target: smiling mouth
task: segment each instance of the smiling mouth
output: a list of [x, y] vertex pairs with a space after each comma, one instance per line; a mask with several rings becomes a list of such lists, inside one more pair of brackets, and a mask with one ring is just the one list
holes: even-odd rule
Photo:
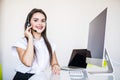
[[43, 26], [37, 26], [36, 28], [40, 30], [44, 29], [43, 28]]

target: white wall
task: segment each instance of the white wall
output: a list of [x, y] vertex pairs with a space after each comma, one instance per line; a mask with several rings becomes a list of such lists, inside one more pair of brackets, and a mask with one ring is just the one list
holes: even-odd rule
[[[2, 48], [1, 43], [1, 38], [0, 41], [0, 65], [2, 61], [1, 62], [2, 58], [1, 60], [2, 57], [2, 53], [1, 52]], [[1, 29], [2, 29], [1, 26], [1, 12], [0, 15], [0, 38], [2, 36]], [[1, 5], [2, 1], [0, 0], [0, 12], [2, 7]]]
[[108, 7], [107, 29], [106, 32], [106, 46], [112, 58], [115, 62], [120, 59], [120, 52], [118, 48], [119, 48], [120, 44], [120, 35], [119, 37], [120, 31], [120, 23], [118, 22], [120, 18], [119, 13], [120, 15], [120, 9], [119, 11], [120, 5], [120, 1], [118, 0], [5, 0], [3, 1], [2, 2], [2, 10], [0, 11], [2, 16], [1, 17], [2, 21], [0, 29], [2, 34], [1, 39], [2, 51], [1, 49], [2, 54], [3, 74], [3, 79], [6, 80], [11, 80], [15, 74], [14, 69], [14, 68], [16, 64], [16, 58], [14, 58], [11, 54], [11, 50], [10, 48], [13, 42], [17, 40], [18, 38], [23, 36], [24, 27], [23, 26], [27, 15], [30, 10], [35, 7], [38, 8], [42, 8], [46, 13], [48, 17], [48, 22], [47, 20], [48, 28], [48, 32], [47, 33], [49, 38], [50, 38], [56, 43], [57, 47], [56, 51], [57, 53], [58, 60], [61, 66], [63, 65], [67, 65], [72, 49], [77, 48], [86, 48], [87, 46], [89, 23], [93, 19], [105, 8]]
[[[0, 42], [0, 65], [1, 63], [1, 55], [2, 57], [1, 52], [1, 39]], [[0, 26], [0, 37], [1, 35], [1, 24]], [[1, 10], [1, 0], [0, 2], [0, 12]], [[1, 18], [0, 19], [0, 25], [1, 23]], [[1, 17], [1, 13], [0, 16]]]
[[[120, 12], [120, 0], [113, 0], [115, 1], [111, 0], [109, 1], [108, 2], [108, 15], [107, 24], [106, 39], [106, 47], [107, 47], [109, 52], [110, 52], [111, 55], [114, 60], [115, 61], [119, 61], [120, 64], [120, 51], [119, 52], [120, 44], [120, 21], [119, 23], [120, 19], [120, 14], [119, 16]], [[119, 56], [117, 56], [118, 54]]]

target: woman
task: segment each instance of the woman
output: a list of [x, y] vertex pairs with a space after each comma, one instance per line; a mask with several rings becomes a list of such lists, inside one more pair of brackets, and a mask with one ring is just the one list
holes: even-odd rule
[[55, 45], [50, 41], [48, 39], [46, 35], [47, 21], [47, 17], [44, 11], [40, 9], [36, 9], [36, 8], [32, 10], [31, 11], [28, 15], [25, 23], [25, 30], [24, 35], [26, 36], [20, 39], [14, 44], [13, 49], [17, 51], [15, 52], [18, 54], [20, 62], [19, 66], [16, 69], [16, 75], [15, 75], [13, 80], [27, 80], [33, 75], [45, 70], [49, 65], [51, 65], [52, 71], [55, 74], [60, 74], [60, 69], [56, 56], [55, 49]]

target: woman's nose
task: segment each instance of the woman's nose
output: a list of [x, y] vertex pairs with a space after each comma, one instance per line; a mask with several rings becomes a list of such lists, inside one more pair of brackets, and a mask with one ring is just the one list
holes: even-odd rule
[[42, 25], [42, 21], [39, 21], [38, 24], [41, 25]]

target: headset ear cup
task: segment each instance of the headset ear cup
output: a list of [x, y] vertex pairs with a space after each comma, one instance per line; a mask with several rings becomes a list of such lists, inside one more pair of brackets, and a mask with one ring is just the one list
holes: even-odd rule
[[27, 26], [28, 28], [31, 24], [30, 25], [30, 20], [28, 16], [27, 21]]
[[27, 21], [27, 27], [29, 27], [31, 25], [28, 19]]
[[27, 27], [31, 26], [30, 25], [30, 23], [28, 21]]

